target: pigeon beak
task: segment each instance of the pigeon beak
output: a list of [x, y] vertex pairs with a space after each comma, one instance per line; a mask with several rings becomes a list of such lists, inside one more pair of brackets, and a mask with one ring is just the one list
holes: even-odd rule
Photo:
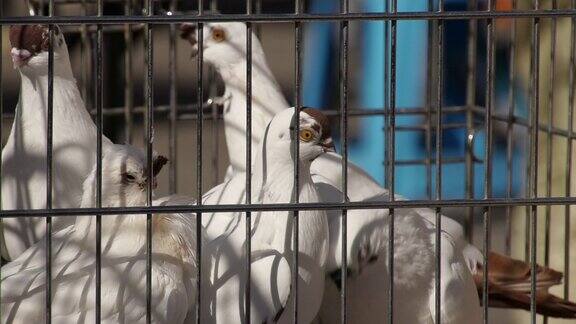
[[[148, 182], [149, 181], [144, 181], [140, 183], [139, 182], [139, 186], [141, 190], [146, 190]], [[158, 185], [157, 181], [158, 180], [154, 177], [152, 181], [152, 189], [156, 189]]]
[[11, 55], [14, 66], [14, 68], [19, 68], [26, 65], [31, 57], [32, 57], [32, 52], [31, 54], [28, 50], [22, 49], [12, 48], [11, 51]]
[[197, 28], [195, 24], [185, 23], [180, 25], [180, 29], [181, 33], [180, 36], [181, 38], [186, 40], [191, 44], [193, 49], [192, 52], [192, 57], [196, 56], [198, 52], [198, 42], [196, 34], [197, 34]]
[[323, 149], [324, 153], [332, 152], [336, 152], [334, 143], [331, 137], [329, 138], [328, 138], [322, 142], [320, 144]]

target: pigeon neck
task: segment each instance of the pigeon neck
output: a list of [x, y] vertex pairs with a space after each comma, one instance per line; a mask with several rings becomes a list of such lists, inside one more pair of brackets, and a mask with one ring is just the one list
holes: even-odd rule
[[[252, 169], [254, 182], [254, 185], [257, 190], [253, 190], [254, 195], [264, 195], [273, 200], [268, 202], [292, 202], [294, 197], [293, 193], [295, 173], [294, 166], [294, 162], [290, 157], [274, 158], [268, 158], [261, 153], [257, 158]], [[310, 162], [303, 161], [299, 163], [299, 170], [298, 174], [299, 182], [299, 193], [300, 201], [305, 200], [306, 192], [313, 186], [310, 170]]]
[[[92, 137], [95, 133], [94, 125], [90, 116], [86, 110], [83, 100], [79, 91], [75, 80], [70, 70], [70, 65], [64, 67], [60, 64], [55, 64], [55, 71], [53, 79], [53, 110], [54, 130], [75, 128], [79, 133], [78, 136]], [[26, 130], [35, 132], [41, 129], [45, 128], [48, 106], [48, 75], [41, 73], [33, 73], [26, 71], [26, 73], [21, 72], [20, 106], [17, 112], [17, 116], [23, 121]], [[38, 128], [39, 122], [42, 126]], [[58, 141], [58, 136], [54, 139]]]
[[[125, 197], [122, 202], [120, 200], [110, 201], [105, 198], [108, 197], [121, 197], [124, 190], [119, 186], [117, 190], [109, 188], [107, 190], [103, 190], [102, 202], [102, 207], [140, 206], [146, 205], [144, 199], [139, 199], [144, 195], [124, 193]], [[94, 167], [84, 182], [83, 187], [83, 193], [80, 208], [92, 208], [97, 207], [96, 194], [96, 168]], [[85, 235], [86, 233], [95, 231], [95, 217], [77, 217], [76, 220], [77, 232], [81, 235]], [[103, 223], [103, 228], [106, 227], [114, 226], [115, 220], [121, 218], [122, 222], [138, 224], [137, 220], [142, 219], [142, 215], [119, 215], [115, 216], [106, 216], [108, 221]], [[104, 173], [102, 178], [105, 178]]]
[[[278, 102], [285, 103], [277, 107], [272, 107], [278, 111], [272, 111], [272, 116], [279, 111], [289, 107], [274, 76], [270, 70], [264, 57], [260, 58], [256, 56], [252, 60], [251, 78], [252, 80], [252, 93], [253, 105], [256, 104], [267, 106]], [[246, 84], [247, 75], [246, 73], [247, 61], [245, 58], [235, 64], [225, 65], [218, 65], [216, 68], [221, 76], [225, 85], [226, 90], [232, 93], [237, 97], [243, 97], [245, 102], [247, 82]], [[241, 106], [245, 108], [245, 104]]]

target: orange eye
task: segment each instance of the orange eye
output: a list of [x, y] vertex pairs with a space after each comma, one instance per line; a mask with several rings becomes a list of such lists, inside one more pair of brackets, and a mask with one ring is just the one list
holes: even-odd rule
[[300, 131], [300, 139], [305, 142], [309, 142], [314, 138], [314, 134], [311, 130], [307, 129], [303, 129], [301, 130]]
[[220, 42], [224, 41], [226, 37], [225, 32], [223, 29], [218, 28], [214, 28], [213, 30], [212, 28], [212, 37], [216, 42]]

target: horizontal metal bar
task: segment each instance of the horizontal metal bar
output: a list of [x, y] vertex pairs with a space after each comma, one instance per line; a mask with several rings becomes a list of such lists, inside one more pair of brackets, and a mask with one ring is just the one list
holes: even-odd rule
[[[425, 158], [421, 158], [423, 159], [398, 160], [397, 158], [394, 162], [394, 165], [425, 165], [429, 160], [430, 162], [431, 163], [436, 163], [436, 159], [434, 158], [429, 159]], [[467, 162], [465, 157], [450, 157], [448, 158], [444, 158], [441, 160], [441, 164], [454, 164], [463, 163]], [[482, 162], [482, 161], [476, 158], [473, 158], [473, 162]]]
[[[182, 205], [139, 207], [77, 208], [54, 209], [8, 210], [0, 210], [0, 218], [31, 217], [64, 216], [91, 216], [96, 214], [103, 215], [138, 214], [148, 214], [197, 213], [246, 212], [279, 211], [326, 210], [338, 210], [345, 209], [350, 210], [402, 208], [434, 208], [457, 207], [473, 207], [540, 206], [557, 205], [561, 206], [576, 205], [576, 197], [543, 197], [541, 198], [490, 198], [473, 200], [469, 199], [439, 200], [406, 200], [328, 203], [293, 203], [271, 204], [239, 204], [233, 205], [229, 204], [217, 205]], [[558, 214], [563, 216], [563, 212]]]
[[[54, 0], [54, 5], [62, 5], [81, 4], [85, 3], [88, 4], [96, 4], [98, 0]], [[127, 1], [125, 0], [105, 0], [106, 3], [124, 3]], [[42, 3], [42, 0], [32, 0], [31, 3], [33, 3], [37, 4]], [[162, 2], [167, 3], [171, 0], [154, 0], [154, 2]]]
[[[124, 25], [105, 25], [101, 27], [104, 34], [111, 33], [124, 33], [125, 29]], [[82, 33], [82, 30], [78, 29], [80, 27], [76, 25], [66, 25], [68, 26], [63, 26], [62, 31], [68, 34], [78, 34]], [[82, 24], [87, 27], [86, 30], [88, 33], [92, 33], [97, 34], [97, 25], [89, 24]], [[144, 24], [137, 24], [130, 30], [134, 33], [138, 32], [142, 33], [144, 30]]]
[[[196, 104], [182, 104], [177, 106], [177, 120], [197, 120]], [[387, 116], [388, 112], [382, 109], [350, 109], [348, 113], [348, 117], [359, 118], [370, 116]], [[500, 114], [493, 113], [491, 117], [494, 121], [512, 124], [516, 126], [529, 127], [529, 124], [526, 118], [518, 117], [511, 117]], [[576, 134], [556, 127], [549, 131], [548, 126], [543, 123], [539, 123], [539, 130], [548, 133], [565, 138], [576, 139]], [[418, 116], [426, 114], [425, 108], [412, 107], [414, 108], [398, 108], [395, 115]], [[222, 109], [219, 107], [216, 115], [212, 113], [212, 106], [211, 102], [207, 102], [202, 106], [205, 111], [204, 120], [222, 119]], [[423, 124], [417, 125], [396, 126], [396, 131], [400, 132], [409, 131], [426, 131], [427, 125]], [[103, 109], [103, 116], [109, 116], [124, 115], [125, 111], [124, 107], [113, 107]], [[443, 115], [466, 112], [467, 106], [453, 106], [443, 108]], [[170, 105], [158, 105], [154, 107], [155, 114], [170, 114]], [[451, 124], [443, 123], [443, 129], [463, 129], [467, 127], [464, 123], [453, 123]], [[145, 107], [140, 106], [132, 108], [132, 115], [141, 115], [145, 113]], [[336, 117], [340, 116], [339, 110], [323, 110], [326, 116]], [[484, 115], [483, 107], [472, 107], [473, 112], [481, 116]], [[424, 164], [425, 160], [420, 161], [412, 160], [395, 164]], [[14, 118], [14, 113], [3, 113], [4, 119], [10, 120]], [[88, 112], [92, 115], [96, 115], [96, 110], [93, 109]], [[447, 163], [459, 163], [463, 161], [447, 161]], [[430, 114], [435, 115], [434, 110]], [[477, 120], [476, 125], [481, 124]], [[436, 125], [432, 125], [433, 130]]]
[[409, 12], [387, 13], [359, 13], [337, 14], [311, 14], [307, 13], [291, 14], [255, 14], [251, 15], [239, 14], [213, 15], [165, 15], [143, 16], [59, 16], [55, 17], [35, 16], [4, 17], [0, 19], [0, 25], [12, 24], [17, 25], [47, 23], [66, 25], [85, 24], [112, 24], [141, 23], [156, 24], [208, 22], [257, 22], [262, 23], [285, 22], [331, 21], [408, 20], [458, 20], [481, 19], [514, 18], [527, 18], [576, 17], [576, 9], [559, 9], [555, 10], [528, 10], [506, 11], [457, 11], [435, 12]]

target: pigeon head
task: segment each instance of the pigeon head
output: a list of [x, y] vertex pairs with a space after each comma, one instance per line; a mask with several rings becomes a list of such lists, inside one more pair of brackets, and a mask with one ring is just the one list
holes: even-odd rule
[[[47, 71], [49, 59], [49, 30], [48, 25], [12, 25], [9, 30], [9, 36], [11, 47], [11, 55], [14, 66], [22, 71], [33, 70], [38, 70]], [[53, 37], [54, 58], [55, 66], [61, 61], [68, 58], [68, 52], [63, 33], [58, 26], [54, 26]]]
[[[147, 197], [146, 190], [148, 186], [148, 171], [146, 165], [146, 157], [143, 151], [132, 146], [128, 145], [114, 145], [104, 152], [102, 162], [102, 206], [107, 207], [132, 206], [145, 206]], [[156, 177], [168, 160], [163, 156], [154, 153], [152, 166], [153, 182], [152, 188], [157, 187]], [[95, 199], [95, 196], [90, 194], [94, 190], [96, 183], [96, 169], [95, 166], [90, 175], [86, 180], [84, 184], [84, 194]]]
[[[204, 59], [217, 68], [233, 65], [242, 62], [246, 61], [246, 24], [238, 22], [217, 22], [215, 23], [205, 23], [203, 29], [203, 47]], [[198, 34], [196, 25], [187, 23], [180, 26], [181, 34], [181, 38], [189, 41], [192, 46], [192, 56], [196, 55], [198, 51]], [[252, 40], [252, 53], [253, 61], [257, 61], [259, 56], [264, 56], [262, 48], [258, 38], [253, 35]]]
[[293, 149], [292, 143], [294, 139], [294, 129], [297, 121], [299, 124], [299, 133], [297, 139], [299, 143], [299, 156], [301, 162], [310, 162], [322, 154], [330, 151], [334, 151], [334, 145], [331, 136], [331, 131], [328, 118], [318, 110], [310, 108], [305, 108], [301, 110], [299, 118], [295, 119], [295, 108], [289, 108], [277, 114], [268, 125], [264, 139], [267, 154], [269, 151], [272, 158], [272, 152], [276, 156], [292, 159]]

